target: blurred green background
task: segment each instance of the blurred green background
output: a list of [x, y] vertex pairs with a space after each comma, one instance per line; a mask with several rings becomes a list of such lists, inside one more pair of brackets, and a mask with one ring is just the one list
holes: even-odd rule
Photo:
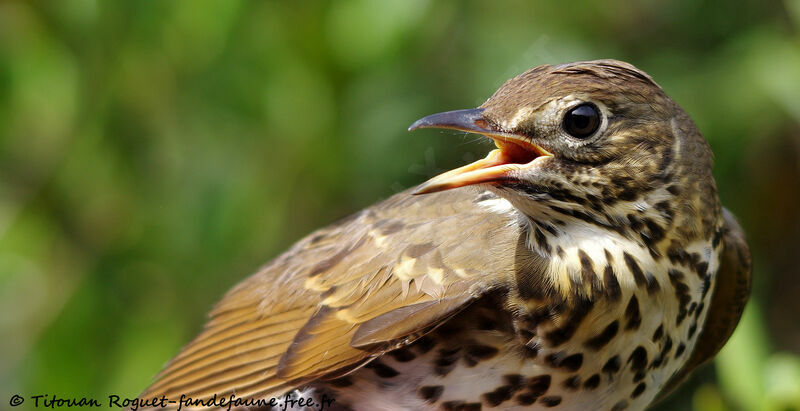
[[800, 156], [800, 0], [588, 2], [357, 0], [285, 2], [270, 1], [114, 2], [75, 0], [42, 2], [0, 1], [0, 380], [2, 409], [13, 393], [105, 398], [109, 394], [136, 396], [170, 357], [201, 328], [207, 312], [226, 290], [309, 231], [486, 153], [490, 146], [473, 136], [433, 131], [405, 132], [411, 121], [433, 112], [477, 106], [508, 78], [536, 65], [599, 58], [623, 58], [650, 73], [693, 117], [716, 152], [716, 174], [724, 204], [739, 216], [753, 247], [756, 268], [753, 298], [733, 339], [711, 366], [705, 367], [659, 408], [665, 410], [800, 410]]

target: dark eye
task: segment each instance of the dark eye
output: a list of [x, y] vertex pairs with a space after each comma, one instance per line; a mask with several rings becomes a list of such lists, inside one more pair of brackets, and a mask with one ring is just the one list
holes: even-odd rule
[[563, 125], [564, 130], [572, 136], [578, 138], [585, 138], [593, 134], [598, 128], [601, 122], [599, 110], [595, 105], [588, 103], [584, 103], [573, 108], [565, 114]]

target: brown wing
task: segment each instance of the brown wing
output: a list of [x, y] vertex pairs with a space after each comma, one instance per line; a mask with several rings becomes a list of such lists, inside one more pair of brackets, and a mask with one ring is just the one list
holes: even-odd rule
[[341, 374], [358, 366], [371, 357], [411, 341], [455, 313], [479, 295], [512, 279], [514, 245], [519, 235], [519, 226], [512, 216], [488, 211], [473, 190], [455, 190], [432, 195], [412, 196], [404, 192], [336, 224], [313, 233], [231, 290], [210, 314], [211, 318], [204, 330], [171, 361], [142, 396], [164, 396], [177, 399], [183, 394], [196, 398], [234, 394], [238, 396], [277, 396], [305, 382], [334, 373]]
[[707, 316], [707, 320], [695, 346], [693, 353], [683, 368], [674, 375], [659, 395], [658, 400], [662, 399], [683, 382], [690, 373], [699, 366], [711, 360], [720, 350], [732, 334], [742, 314], [750, 293], [752, 269], [751, 255], [742, 230], [735, 218], [728, 210], [723, 209], [724, 222], [722, 239], [723, 247], [721, 262], [716, 285]]

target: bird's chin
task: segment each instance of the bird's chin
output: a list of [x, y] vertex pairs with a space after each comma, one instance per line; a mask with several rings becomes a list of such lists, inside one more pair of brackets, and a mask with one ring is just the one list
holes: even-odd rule
[[483, 134], [493, 140], [498, 148], [491, 151], [485, 158], [441, 174], [425, 182], [416, 189], [412, 194], [424, 194], [437, 192], [455, 188], [480, 184], [486, 184], [494, 186], [511, 183], [519, 181], [521, 175], [533, 173], [533, 171], [553, 155], [534, 143], [514, 136], [504, 135], [491, 135]]

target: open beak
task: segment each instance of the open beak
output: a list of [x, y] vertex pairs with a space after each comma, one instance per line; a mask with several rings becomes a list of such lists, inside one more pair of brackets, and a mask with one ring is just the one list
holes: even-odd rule
[[528, 138], [518, 134], [504, 132], [495, 128], [482, 115], [484, 108], [479, 108], [445, 112], [431, 115], [423, 118], [415, 122], [409, 127], [409, 131], [424, 128], [433, 128], [450, 129], [480, 134], [492, 139], [497, 147], [484, 158], [459, 168], [441, 174], [429, 180], [418, 187], [412, 194], [426, 194], [471, 185], [486, 183], [492, 184], [516, 180], [515, 172], [533, 164], [535, 160], [552, 154], [532, 142]]

